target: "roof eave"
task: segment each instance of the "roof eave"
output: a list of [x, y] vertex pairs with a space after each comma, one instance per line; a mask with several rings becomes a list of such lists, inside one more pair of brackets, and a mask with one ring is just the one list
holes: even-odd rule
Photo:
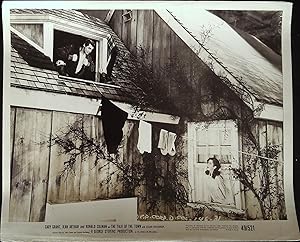
[[[176, 21], [172, 14], [166, 9], [155, 9], [156, 12], [170, 27], [190, 48], [217, 76], [219, 76], [222, 81], [252, 110], [255, 110], [256, 108], [255, 104], [257, 100], [254, 94], [247, 89], [241, 82], [239, 82], [237, 77], [236, 77], [219, 61], [206, 49], [187, 31], [184, 28], [180, 23]], [[194, 51], [199, 50], [201, 51]]]

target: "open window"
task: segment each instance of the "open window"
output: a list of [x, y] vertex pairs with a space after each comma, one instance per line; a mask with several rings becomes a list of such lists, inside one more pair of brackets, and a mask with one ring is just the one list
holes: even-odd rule
[[[110, 38], [106, 28], [102, 28], [101, 26], [92, 25], [85, 21], [80, 22], [76, 21], [65, 21], [65, 16], [59, 16], [59, 12], [54, 11], [52, 15], [45, 11], [45, 13], [29, 14], [11, 14], [11, 23], [13, 31], [23, 39], [42, 53], [50, 58], [55, 65], [58, 59], [59, 61], [57, 49], [65, 47], [67, 48], [73, 45], [73, 49], [77, 50], [82, 46], [86, 39], [92, 40], [95, 44], [94, 48], [89, 57], [89, 62], [93, 62], [93, 72], [82, 76], [68, 76], [75, 80], [78, 79], [82, 79], [91, 81], [102, 82], [100, 78], [103, 74], [107, 74], [107, 69], [109, 65], [111, 51], [108, 47], [108, 43]], [[110, 41], [110, 46], [112, 46], [113, 41]], [[61, 75], [67, 78], [68, 75]], [[77, 15], [82, 17], [80, 13]], [[86, 60], [84, 63], [87, 64]]]
[[[188, 146], [189, 150], [188, 154], [189, 172], [189, 180], [191, 187], [190, 202], [221, 206], [238, 209], [242, 209], [241, 199], [242, 195], [240, 182], [234, 178], [232, 170], [229, 168], [232, 166], [239, 166], [238, 157], [238, 131], [237, 126], [233, 120], [219, 120], [221, 121], [189, 123], [188, 128]], [[208, 165], [207, 160], [210, 158], [215, 158], [219, 161], [220, 167], [218, 177], [212, 178], [212, 176], [205, 174], [207, 173]], [[221, 198], [217, 195], [220, 190], [225, 195]]]
[[57, 30], [54, 30], [53, 60], [59, 71], [61, 75], [73, 77], [88, 80], [95, 81], [96, 73], [97, 73], [96, 66], [98, 66], [96, 55], [97, 55], [96, 51], [98, 43], [96, 40], [86, 38], [82, 36], [61, 31]]

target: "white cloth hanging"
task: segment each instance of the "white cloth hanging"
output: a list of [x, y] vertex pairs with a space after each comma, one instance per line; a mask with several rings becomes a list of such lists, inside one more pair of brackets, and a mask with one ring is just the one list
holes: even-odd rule
[[168, 152], [170, 156], [174, 156], [176, 153], [175, 145], [175, 141], [177, 136], [175, 133], [169, 132], [168, 139]]
[[167, 130], [161, 129], [159, 139], [158, 147], [161, 151], [162, 155], [167, 155], [168, 151], [168, 132]]
[[166, 155], [168, 154], [172, 156], [174, 156], [176, 152], [175, 146], [175, 142], [177, 135], [174, 133], [166, 131], [168, 130], [161, 129], [159, 138], [158, 147], [161, 151], [162, 155]]
[[140, 120], [139, 125], [139, 134], [137, 147], [140, 153], [143, 154], [144, 152], [151, 153], [152, 151], [152, 125], [142, 120]]

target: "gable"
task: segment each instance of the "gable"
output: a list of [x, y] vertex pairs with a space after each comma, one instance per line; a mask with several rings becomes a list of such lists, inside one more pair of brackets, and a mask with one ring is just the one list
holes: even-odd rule
[[282, 105], [283, 94], [282, 81], [282, 73], [235, 31], [224, 21], [211, 13], [202, 9], [186, 9], [186, 11], [181, 7], [180, 9], [170, 8], [166, 11], [157, 10], [157, 12], [163, 19], [198, 56], [201, 59], [209, 66], [213, 65], [211, 69], [214, 71], [217, 76], [228, 78], [232, 84], [248, 93], [257, 101], [273, 104]]

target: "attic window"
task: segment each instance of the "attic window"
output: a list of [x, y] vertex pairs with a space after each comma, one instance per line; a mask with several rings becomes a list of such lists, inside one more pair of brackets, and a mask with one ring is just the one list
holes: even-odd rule
[[54, 30], [53, 61], [58, 70], [61, 75], [73, 77], [88, 80], [95, 81], [96, 73], [96, 68], [97, 54], [96, 49], [97, 41], [92, 39], [88, 39], [82, 36], [56, 30]]
[[131, 20], [132, 18], [132, 10], [125, 10], [123, 14], [122, 13], [123, 19], [125, 23]]

